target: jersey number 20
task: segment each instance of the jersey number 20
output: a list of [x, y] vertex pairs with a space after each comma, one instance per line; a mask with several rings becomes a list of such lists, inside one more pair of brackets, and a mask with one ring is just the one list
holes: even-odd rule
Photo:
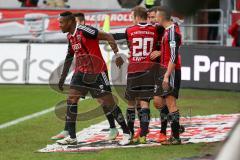
[[[152, 52], [153, 48], [153, 38], [133, 38], [133, 56], [136, 57], [147, 56]], [[134, 45], [135, 44], [137, 45]]]

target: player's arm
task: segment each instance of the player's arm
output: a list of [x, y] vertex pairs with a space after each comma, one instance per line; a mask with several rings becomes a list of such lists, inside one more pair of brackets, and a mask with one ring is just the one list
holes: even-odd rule
[[115, 40], [125, 40], [126, 38], [126, 34], [124, 33], [112, 33], [112, 37], [113, 36]]
[[115, 54], [118, 52], [118, 48], [113, 36], [113, 35], [100, 31], [97, 29], [93, 27], [89, 26], [87, 26], [79, 25], [79, 30], [80, 28], [83, 32], [84, 36], [90, 39], [97, 39], [101, 40], [108, 41], [108, 42]]
[[[116, 55], [118, 52], [118, 48], [116, 43], [112, 35], [104, 32], [100, 31], [97, 29], [93, 27], [88, 26], [84, 26], [80, 25], [79, 28], [80, 29], [82, 30], [85, 37], [92, 39], [104, 40], [107, 41], [114, 52]], [[116, 60], [116, 65], [120, 68], [124, 61], [123, 60], [121, 57], [117, 57]]]
[[117, 66], [118, 68], [119, 66], [119, 68], [123, 65], [124, 61], [121, 57], [122, 56], [117, 55], [119, 50], [118, 49], [117, 43], [116, 42], [112, 34], [104, 33], [106, 32], [99, 31], [98, 34], [98, 38], [99, 40], [103, 40], [107, 41], [115, 54], [117, 56], [115, 62]]
[[174, 34], [174, 38], [170, 38], [169, 43], [166, 45], [169, 45], [170, 49], [170, 60], [168, 64], [167, 70], [164, 76], [163, 85], [163, 89], [167, 90], [169, 87], [168, 82], [169, 84], [169, 78], [171, 74], [172, 74], [175, 69], [176, 64], [178, 57], [178, 52], [180, 45], [181, 38], [179, 34], [175, 33], [172, 34]]
[[63, 86], [67, 76], [73, 60], [74, 56], [74, 55], [73, 51], [69, 42], [68, 48], [68, 52], [65, 59], [63, 68], [59, 82], [58, 86], [61, 91], [63, 91]]
[[98, 34], [98, 38], [99, 40], [103, 40], [107, 41], [114, 52], [116, 55], [118, 52], [118, 47], [116, 42], [112, 34], [104, 33], [106, 32], [99, 31]]

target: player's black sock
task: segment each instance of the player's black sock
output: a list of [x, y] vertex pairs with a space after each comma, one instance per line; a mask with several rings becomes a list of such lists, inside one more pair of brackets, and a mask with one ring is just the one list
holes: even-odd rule
[[[139, 121], [140, 122], [141, 122], [142, 111], [141, 110], [141, 106], [139, 105], [137, 105], [137, 113]], [[140, 123], [140, 127], [140, 128], [144, 127], [142, 125], [142, 123]]]
[[164, 106], [164, 107], [160, 109], [160, 113], [161, 125], [161, 131], [160, 132], [166, 135], [167, 124], [168, 122], [168, 117], [169, 111], [167, 106]]
[[76, 138], [76, 127], [77, 111], [77, 105], [75, 102], [74, 104], [68, 103], [67, 108], [67, 121], [68, 131], [71, 138]]
[[173, 137], [177, 139], [179, 139], [179, 132], [180, 126], [179, 121], [180, 115], [178, 109], [177, 111], [170, 113], [169, 114], [169, 118], [171, 126], [172, 132]]
[[135, 108], [128, 108], [126, 112], [127, 124], [131, 133], [132, 133], [133, 136], [134, 134], [134, 128], [135, 114]]
[[141, 131], [140, 136], [143, 137], [141, 136], [146, 136], [148, 134], [148, 130], [150, 121], [150, 109], [142, 108], [141, 111], [141, 117], [140, 121]]
[[141, 106], [139, 105], [137, 105], [137, 111], [139, 122], [141, 118], [142, 113], [141, 115]]
[[129, 129], [125, 121], [124, 117], [120, 108], [116, 105], [113, 109], [112, 113], [115, 119], [121, 127], [123, 131], [123, 133], [127, 134], [131, 134], [130, 133]]
[[64, 131], [68, 131], [68, 125], [67, 121], [67, 117], [66, 115], [65, 122]]
[[110, 111], [109, 113], [109, 110], [107, 106], [103, 106], [103, 110], [108, 121], [110, 126], [110, 128], [116, 128], [114, 117]]

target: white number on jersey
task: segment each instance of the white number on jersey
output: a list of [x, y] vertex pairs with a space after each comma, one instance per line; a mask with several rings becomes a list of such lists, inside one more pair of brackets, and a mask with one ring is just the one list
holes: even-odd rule
[[147, 56], [151, 53], [153, 49], [153, 45], [154, 39], [152, 38], [133, 38], [133, 44], [137, 44], [138, 45], [133, 45], [133, 57], [138, 57]]

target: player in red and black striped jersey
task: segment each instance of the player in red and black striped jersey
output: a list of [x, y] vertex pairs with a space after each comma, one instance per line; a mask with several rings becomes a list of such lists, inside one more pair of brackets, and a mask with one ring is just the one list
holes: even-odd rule
[[176, 23], [172, 22], [170, 9], [166, 7], [160, 7], [157, 11], [157, 22], [165, 28], [164, 34], [162, 39], [161, 50], [161, 57], [160, 64], [162, 69], [162, 73], [160, 73], [158, 88], [156, 94], [156, 98], [160, 101], [164, 102], [167, 106], [169, 111], [168, 118], [171, 123], [172, 134], [171, 138], [167, 140], [162, 142], [162, 144], [180, 144], [181, 140], [179, 134], [180, 129], [179, 118], [180, 116], [179, 111], [176, 105], [176, 100], [178, 97], [180, 87], [181, 79], [181, 57], [179, 53], [179, 48], [181, 44], [181, 35], [179, 27]]
[[[106, 116], [106, 117], [109, 123], [110, 128], [109, 135], [108, 134], [107, 140], [114, 140], [118, 135], [119, 134], [115, 124], [115, 121], [112, 115], [113, 114], [109, 114], [107, 115]], [[60, 133], [56, 135], [51, 138], [53, 140], [58, 140], [66, 138], [68, 135], [69, 137], [68, 127], [66, 122], [65, 125], [64, 130], [60, 132]], [[85, 25], [85, 17], [83, 13], [79, 12], [78, 13], [74, 13], [75, 18], [77, 23], [77, 25]], [[61, 86], [63, 83], [64, 82], [61, 82]], [[72, 59], [72, 56], [69, 57]], [[89, 27], [91, 28], [90, 25]]]
[[[162, 142], [167, 140], [166, 132], [167, 128], [168, 119], [167, 116], [169, 113], [168, 107], [167, 107], [165, 102], [164, 99], [158, 96], [154, 96], [153, 105], [154, 103], [155, 108], [159, 110], [160, 114], [161, 125], [161, 129], [157, 139], [155, 140], [158, 142]], [[148, 22], [156, 26], [158, 30], [159, 36], [159, 50], [161, 50], [162, 40], [164, 33], [165, 28], [157, 23], [156, 14], [159, 7], [160, 9], [159, 5], [148, 10]], [[151, 57], [155, 58], [156, 56], [156, 62], [160, 63], [160, 61], [161, 51], [155, 51], [151, 53]], [[171, 15], [171, 20], [178, 26], [183, 21], [178, 21], [180, 20], [176, 17], [172, 17]], [[159, 85], [156, 85], [155, 88], [155, 92], [157, 92], [156, 94], [160, 94], [158, 92], [160, 89], [159, 90]], [[180, 133], [184, 132], [184, 128], [183, 126], [179, 127], [181, 128]], [[160, 75], [155, 75], [158, 76]]]
[[[161, 129], [156, 140], [158, 142], [162, 142], [168, 139], [166, 133], [168, 121], [167, 120], [167, 116], [169, 112], [168, 108], [167, 107], [162, 98], [157, 97], [159, 96], [154, 96], [153, 101], [154, 106], [160, 113]], [[156, 26], [158, 30], [159, 37], [158, 46], [158, 50], [152, 52], [151, 57], [156, 59], [156, 69], [159, 70], [160, 64], [159, 66], [160, 61], [161, 51], [162, 40], [164, 33], [165, 29], [164, 27], [159, 25], [156, 18], [157, 11], [159, 7], [160, 6], [155, 6], [148, 10], [148, 22]], [[155, 91], [156, 93], [159, 89], [157, 88], [159, 87], [156, 82], [154, 93]], [[154, 79], [158, 79], [159, 78], [159, 74], [156, 74], [156, 78]]]
[[[134, 141], [141, 143], [146, 143], [146, 136], [148, 132], [148, 128], [150, 119], [150, 113], [149, 104], [150, 100], [153, 96], [153, 91], [155, 83], [154, 80], [154, 67], [155, 61], [151, 60], [151, 52], [157, 49], [158, 33], [156, 27], [152, 25], [147, 23], [147, 12], [145, 8], [141, 7], [135, 7], [132, 11], [133, 17], [133, 21], [134, 25], [126, 29], [126, 35], [129, 48], [130, 52], [129, 53], [129, 62], [127, 80], [127, 86], [125, 94], [125, 98], [128, 100], [127, 119], [128, 125], [130, 130], [134, 135], [134, 130], [135, 108], [138, 108], [140, 123], [140, 128], [141, 128], [139, 137], [135, 137]], [[139, 108], [138, 103], [140, 106]]]
[[[71, 144], [77, 144], [76, 135], [77, 104], [80, 97], [84, 97], [89, 91], [93, 98], [97, 98], [103, 108], [104, 112], [106, 116], [111, 115], [119, 124], [123, 130], [123, 139], [119, 142], [122, 146], [130, 143], [130, 133], [128, 128], [124, 120], [121, 110], [117, 105], [114, 100], [112, 95], [110, 85], [107, 74], [107, 68], [99, 47], [99, 40], [104, 40], [108, 41], [115, 54], [117, 54], [118, 50], [117, 46], [113, 37], [109, 34], [99, 31], [93, 27], [81, 25], [77, 25], [75, 19], [74, 15], [70, 12], [65, 12], [61, 14], [59, 19], [60, 27], [63, 33], [68, 33], [67, 37], [69, 42], [68, 53], [66, 57], [61, 77], [59, 84], [59, 88], [62, 90], [62, 86], [65, 80], [72, 62], [72, 59], [75, 55], [75, 70], [70, 84], [70, 88], [68, 96], [67, 105], [67, 113], [66, 118], [67, 128], [70, 136], [62, 140], [57, 141], [58, 144], [66, 145]], [[116, 65], [119, 67], [124, 63], [121, 57], [116, 58]]]

